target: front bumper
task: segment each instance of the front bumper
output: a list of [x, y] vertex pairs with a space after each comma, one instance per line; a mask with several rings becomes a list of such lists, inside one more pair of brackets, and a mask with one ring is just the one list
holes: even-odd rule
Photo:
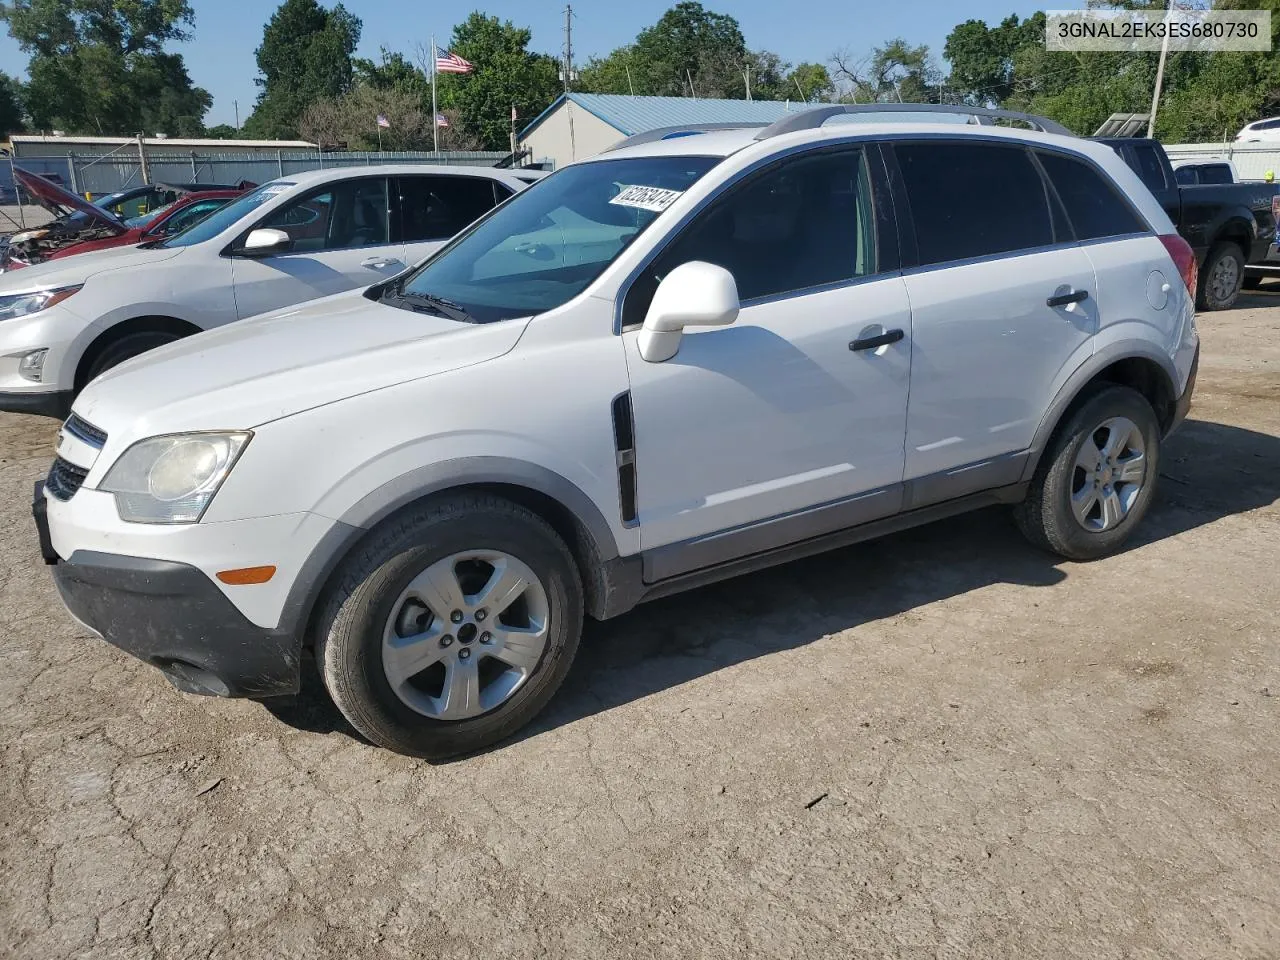
[[296, 693], [299, 686], [300, 645], [292, 632], [262, 628], [248, 621], [202, 571], [181, 563], [78, 550], [69, 560], [58, 559], [52, 567], [55, 583], [68, 610], [80, 622], [118, 648], [160, 669], [173, 685], [184, 692], [214, 696], [262, 698]]
[[69, 415], [73, 399], [73, 391], [35, 392], [0, 392], [0, 411], [22, 413], [65, 419]]
[[43, 483], [35, 484], [32, 509], [43, 560], [52, 567], [54, 581], [68, 610], [79, 622], [115, 646], [161, 670], [177, 689], [190, 693], [229, 697], [263, 698], [296, 693], [299, 688], [301, 643], [296, 623], [276, 629], [252, 624], [203, 571], [184, 563], [77, 549], [68, 560], [61, 559], [51, 541]]

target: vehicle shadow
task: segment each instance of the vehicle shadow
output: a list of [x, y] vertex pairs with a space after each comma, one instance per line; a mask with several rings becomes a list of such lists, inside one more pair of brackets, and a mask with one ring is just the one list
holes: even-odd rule
[[[533, 736], [687, 682], [723, 668], [805, 644], [857, 626], [998, 583], [1048, 586], [1064, 581], [1069, 564], [1028, 545], [1015, 528], [1005, 508], [991, 508], [649, 603], [605, 623], [588, 622], [579, 655], [563, 687], [542, 715], [507, 743]], [[1189, 420], [1164, 448], [1158, 497], [1127, 550], [1165, 539], [1226, 517], [1267, 506], [1280, 499], [1280, 438], [1218, 423]], [[276, 716], [303, 729], [354, 734], [329, 701], [313, 671], [304, 669], [303, 691], [294, 706]]]

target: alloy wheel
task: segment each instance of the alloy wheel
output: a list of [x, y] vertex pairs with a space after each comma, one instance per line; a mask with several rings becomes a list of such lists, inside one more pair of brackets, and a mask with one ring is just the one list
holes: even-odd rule
[[1147, 478], [1147, 462], [1144, 437], [1138, 426], [1127, 417], [1115, 417], [1103, 422], [1085, 438], [1076, 457], [1071, 485], [1071, 509], [1078, 523], [1086, 530], [1097, 533], [1113, 529], [1125, 519], [1139, 498]]
[[393, 606], [383, 631], [382, 658], [385, 675], [397, 697], [411, 709], [433, 719], [451, 721], [470, 719], [497, 708], [515, 694], [537, 667], [547, 646], [549, 605], [545, 588], [527, 564], [501, 551], [480, 550], [454, 554], [432, 564], [411, 580]]

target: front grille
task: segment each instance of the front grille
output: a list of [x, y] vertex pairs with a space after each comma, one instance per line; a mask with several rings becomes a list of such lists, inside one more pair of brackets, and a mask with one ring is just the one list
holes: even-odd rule
[[49, 495], [61, 501], [67, 501], [80, 489], [87, 475], [88, 471], [73, 464], [60, 457], [56, 457], [45, 483], [45, 489]]
[[64, 428], [67, 432], [86, 443], [99, 449], [105, 446], [107, 436], [105, 432], [72, 413], [65, 423]]

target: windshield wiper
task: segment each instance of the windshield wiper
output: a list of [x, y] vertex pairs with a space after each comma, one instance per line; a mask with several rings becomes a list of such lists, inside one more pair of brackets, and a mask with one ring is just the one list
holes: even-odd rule
[[426, 308], [430, 311], [458, 322], [475, 323], [474, 318], [460, 305], [450, 300], [435, 295], [413, 292], [407, 292], [397, 285], [389, 288], [382, 299], [402, 301], [412, 306], [419, 305]]

